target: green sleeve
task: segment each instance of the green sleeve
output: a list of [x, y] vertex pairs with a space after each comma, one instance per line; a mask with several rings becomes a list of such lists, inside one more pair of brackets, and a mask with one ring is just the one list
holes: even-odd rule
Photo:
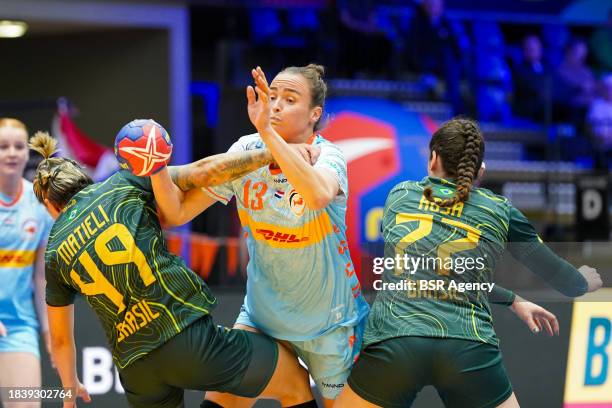
[[495, 285], [489, 295], [489, 302], [495, 304], [506, 306], [511, 306], [516, 298], [516, 294], [513, 292], [499, 285], [495, 284]]
[[540, 239], [535, 230], [528, 220], [518, 209], [511, 207], [508, 237], [508, 248], [511, 254], [531, 271], [542, 278], [558, 291], [567, 296], [574, 297], [583, 295], [588, 290], [588, 285], [585, 279], [576, 268], [557, 255]]
[[63, 281], [59, 270], [57, 267], [57, 263], [52, 260], [52, 257], [46, 255], [45, 268], [46, 289], [45, 291], [46, 303], [50, 306], [60, 307], [69, 305], [74, 303], [76, 291], [65, 282]]
[[134, 175], [128, 170], [119, 170], [121, 176], [127, 183], [132, 185], [146, 192], [152, 193], [153, 189], [152, 190], [152, 185], [150, 177], [141, 177]]
[[542, 242], [535, 229], [522, 212], [521, 212], [513, 206], [510, 206], [508, 237], [508, 244], [515, 243]]

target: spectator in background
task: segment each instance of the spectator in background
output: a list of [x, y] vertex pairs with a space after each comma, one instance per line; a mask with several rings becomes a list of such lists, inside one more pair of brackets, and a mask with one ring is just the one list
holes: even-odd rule
[[608, 151], [612, 150], [612, 74], [609, 74], [602, 78], [600, 85], [600, 96], [593, 100], [587, 116], [587, 121], [595, 139], [595, 143], [601, 150]]
[[586, 60], [588, 52], [587, 46], [584, 40], [580, 39], [573, 39], [569, 43], [565, 51], [563, 60], [557, 70], [554, 85], [556, 104], [559, 109], [558, 114], [558, 119], [563, 120], [567, 120], [579, 126], [583, 124], [585, 115], [588, 108], [593, 100], [595, 92], [595, 78], [593, 72], [586, 64]]
[[340, 75], [345, 76], [365, 75], [370, 76], [385, 76], [388, 68], [392, 51], [392, 46], [384, 31], [377, 23], [376, 0], [336, 0], [337, 7], [341, 23], [340, 28], [340, 41], [339, 48], [340, 58], [338, 70]]
[[467, 47], [467, 40], [463, 40], [464, 36], [461, 36], [462, 30], [459, 24], [448, 19], [444, 13], [444, 0], [423, 0], [416, 12], [408, 33], [406, 62], [409, 69], [425, 74], [431, 74], [444, 78], [446, 85], [446, 97], [452, 107], [455, 114], [463, 113], [464, 109], [459, 87], [461, 78], [462, 50]]
[[515, 111], [518, 115], [530, 118], [539, 121], [544, 121], [546, 117], [546, 108], [551, 102], [551, 73], [549, 68], [543, 60], [542, 45], [540, 38], [536, 35], [527, 35], [523, 41], [523, 50], [522, 59], [514, 68]]
[[560, 22], [556, 23], [546, 24], [542, 26], [541, 35], [544, 51], [544, 56], [543, 58], [546, 64], [554, 71], [560, 64], [563, 59], [564, 51], [571, 37], [570, 31], [566, 25]]
[[606, 25], [594, 32], [590, 40], [590, 46], [599, 67], [606, 71], [612, 71], [612, 8], [608, 12], [608, 17]]

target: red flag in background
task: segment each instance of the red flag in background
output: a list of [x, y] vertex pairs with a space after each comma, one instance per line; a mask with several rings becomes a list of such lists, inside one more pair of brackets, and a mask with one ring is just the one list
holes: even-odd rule
[[58, 146], [63, 156], [71, 158], [86, 166], [95, 181], [98, 181], [107, 177], [119, 168], [112, 149], [102, 145], [93, 140], [77, 127], [70, 115], [70, 108], [65, 98], [58, 99], [58, 111], [53, 121], [53, 135], [58, 141]]

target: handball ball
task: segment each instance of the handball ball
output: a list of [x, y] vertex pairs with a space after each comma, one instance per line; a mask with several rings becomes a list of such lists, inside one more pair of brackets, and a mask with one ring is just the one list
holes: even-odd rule
[[148, 176], [157, 172], [167, 165], [170, 159], [172, 151], [172, 144], [168, 132], [160, 125], [152, 119], [136, 119], [125, 125], [118, 133], [115, 140], [114, 151], [121, 167], [130, 171], [137, 176]]

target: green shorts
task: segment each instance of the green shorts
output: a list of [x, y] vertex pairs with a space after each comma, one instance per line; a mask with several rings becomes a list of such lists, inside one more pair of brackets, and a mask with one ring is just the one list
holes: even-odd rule
[[183, 406], [183, 389], [226, 392], [240, 396], [252, 398], [257, 396], [265, 389], [275, 370], [278, 358], [278, 345], [274, 340], [262, 334], [224, 328], [215, 325], [211, 317], [207, 316], [198, 320], [157, 349], [144, 356], [120, 371], [120, 379], [131, 407], [164, 408]]
[[446, 407], [484, 408], [496, 407], [509, 398], [513, 391], [504, 367], [499, 349], [489, 344], [460, 339], [446, 339], [426, 337], [407, 336], [388, 339], [368, 346], [362, 350], [359, 359], [353, 367], [348, 383], [353, 391], [369, 402], [385, 407], [410, 407], [423, 386], [434, 385]]

